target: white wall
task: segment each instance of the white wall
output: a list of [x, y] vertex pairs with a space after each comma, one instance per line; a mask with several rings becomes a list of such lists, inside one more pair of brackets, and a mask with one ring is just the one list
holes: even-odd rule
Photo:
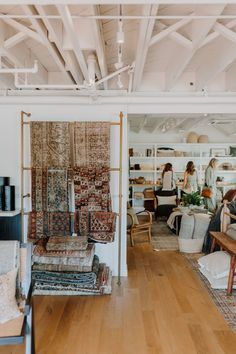
[[[126, 214], [125, 210], [126, 202], [127, 178], [127, 128], [126, 111], [123, 106], [108, 106], [102, 107], [98, 105], [51, 105], [47, 104], [25, 105], [14, 104], [16, 105], [1, 105], [0, 108], [1, 113], [0, 118], [0, 176], [11, 176], [11, 184], [16, 185], [16, 199], [18, 209], [20, 205], [20, 116], [20, 110], [32, 113], [31, 120], [54, 120], [73, 121], [82, 120], [86, 121], [91, 120], [98, 120], [119, 122], [119, 113], [121, 109], [124, 113], [123, 136], [123, 203], [122, 224], [121, 275], [127, 275], [126, 258]], [[96, 252], [102, 262], [106, 262], [111, 268], [114, 275], [117, 275], [118, 265], [118, 234], [117, 232], [114, 243], [105, 245], [100, 244], [96, 244]], [[111, 167], [119, 167], [119, 126], [111, 126]], [[119, 212], [118, 199], [118, 172], [111, 172], [111, 189], [113, 210]], [[29, 126], [25, 126], [25, 144], [26, 148], [25, 157], [29, 154], [29, 133]], [[25, 192], [30, 192], [29, 173], [27, 170], [26, 175]], [[29, 160], [25, 158], [25, 165], [29, 164]]]
[[[48, 95], [35, 97], [35, 93], [29, 93], [29, 95], [16, 97], [12, 96], [0, 97], [0, 176], [10, 176], [12, 184], [16, 184], [17, 200], [19, 207], [20, 163], [20, 111], [32, 112], [32, 119], [37, 120], [111, 120], [118, 121], [120, 111], [124, 112], [123, 157], [123, 179], [122, 246], [122, 260], [121, 265], [122, 270], [121, 274], [126, 276], [126, 206], [128, 174], [127, 149], [127, 133], [126, 114], [149, 113], [236, 113], [236, 101], [235, 97], [178, 97], [174, 98], [149, 96], [131, 97], [99, 97], [94, 102], [92, 98], [58, 96], [54, 97]], [[116, 234], [116, 240], [113, 244], [107, 245], [97, 245], [96, 251], [102, 261], [106, 262], [111, 268], [115, 276], [117, 273], [117, 255], [118, 251]], [[119, 150], [119, 135], [118, 128], [112, 128], [112, 140], [114, 149], [112, 151], [112, 165], [117, 166]], [[118, 180], [112, 171], [112, 181], [111, 185], [112, 189], [114, 210], [118, 210]], [[163, 136], [166, 141], [170, 139]], [[29, 188], [29, 184], [25, 187]]]

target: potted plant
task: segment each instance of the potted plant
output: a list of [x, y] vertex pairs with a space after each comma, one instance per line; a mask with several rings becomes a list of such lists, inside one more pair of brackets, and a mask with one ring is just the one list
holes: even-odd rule
[[184, 194], [182, 198], [183, 204], [185, 206], [189, 206], [193, 205], [195, 206], [199, 206], [203, 205], [203, 197], [198, 193], [200, 192], [191, 192], [193, 193], [185, 194]]

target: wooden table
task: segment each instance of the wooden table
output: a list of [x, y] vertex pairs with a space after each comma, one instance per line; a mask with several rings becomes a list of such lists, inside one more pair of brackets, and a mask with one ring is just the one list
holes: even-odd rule
[[222, 250], [226, 250], [230, 255], [230, 269], [229, 273], [227, 291], [227, 295], [231, 295], [232, 294], [234, 279], [235, 274], [236, 276], [236, 270], [235, 272], [236, 266], [236, 241], [223, 232], [212, 232], [214, 231], [210, 232], [210, 236], [212, 237], [212, 243], [210, 253], [214, 251], [215, 245], [217, 244], [220, 246]]

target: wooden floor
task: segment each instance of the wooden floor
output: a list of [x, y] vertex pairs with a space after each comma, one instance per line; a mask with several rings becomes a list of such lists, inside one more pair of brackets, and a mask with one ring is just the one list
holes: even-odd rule
[[[35, 297], [36, 349], [36, 354], [170, 354], [223, 354], [236, 354], [236, 336], [230, 329], [212, 301], [203, 285], [189, 266], [185, 258], [177, 252], [155, 252], [147, 245], [138, 245], [128, 250], [129, 278], [124, 279], [120, 288], [114, 283], [113, 296], [91, 297]], [[19, 346], [13, 350], [9, 347], [0, 347], [0, 354], [19, 354], [23, 353], [23, 348]]]

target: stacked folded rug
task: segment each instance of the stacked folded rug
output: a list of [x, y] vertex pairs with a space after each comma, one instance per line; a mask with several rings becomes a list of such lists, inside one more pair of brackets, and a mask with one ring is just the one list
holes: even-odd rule
[[99, 258], [94, 254], [95, 250], [95, 245], [87, 242], [87, 237], [79, 236], [54, 236], [40, 239], [36, 243], [33, 252], [33, 258], [32, 277], [35, 282], [34, 291], [34, 295], [98, 295], [111, 293], [111, 282], [112, 276], [111, 271], [105, 263], [99, 263]]

